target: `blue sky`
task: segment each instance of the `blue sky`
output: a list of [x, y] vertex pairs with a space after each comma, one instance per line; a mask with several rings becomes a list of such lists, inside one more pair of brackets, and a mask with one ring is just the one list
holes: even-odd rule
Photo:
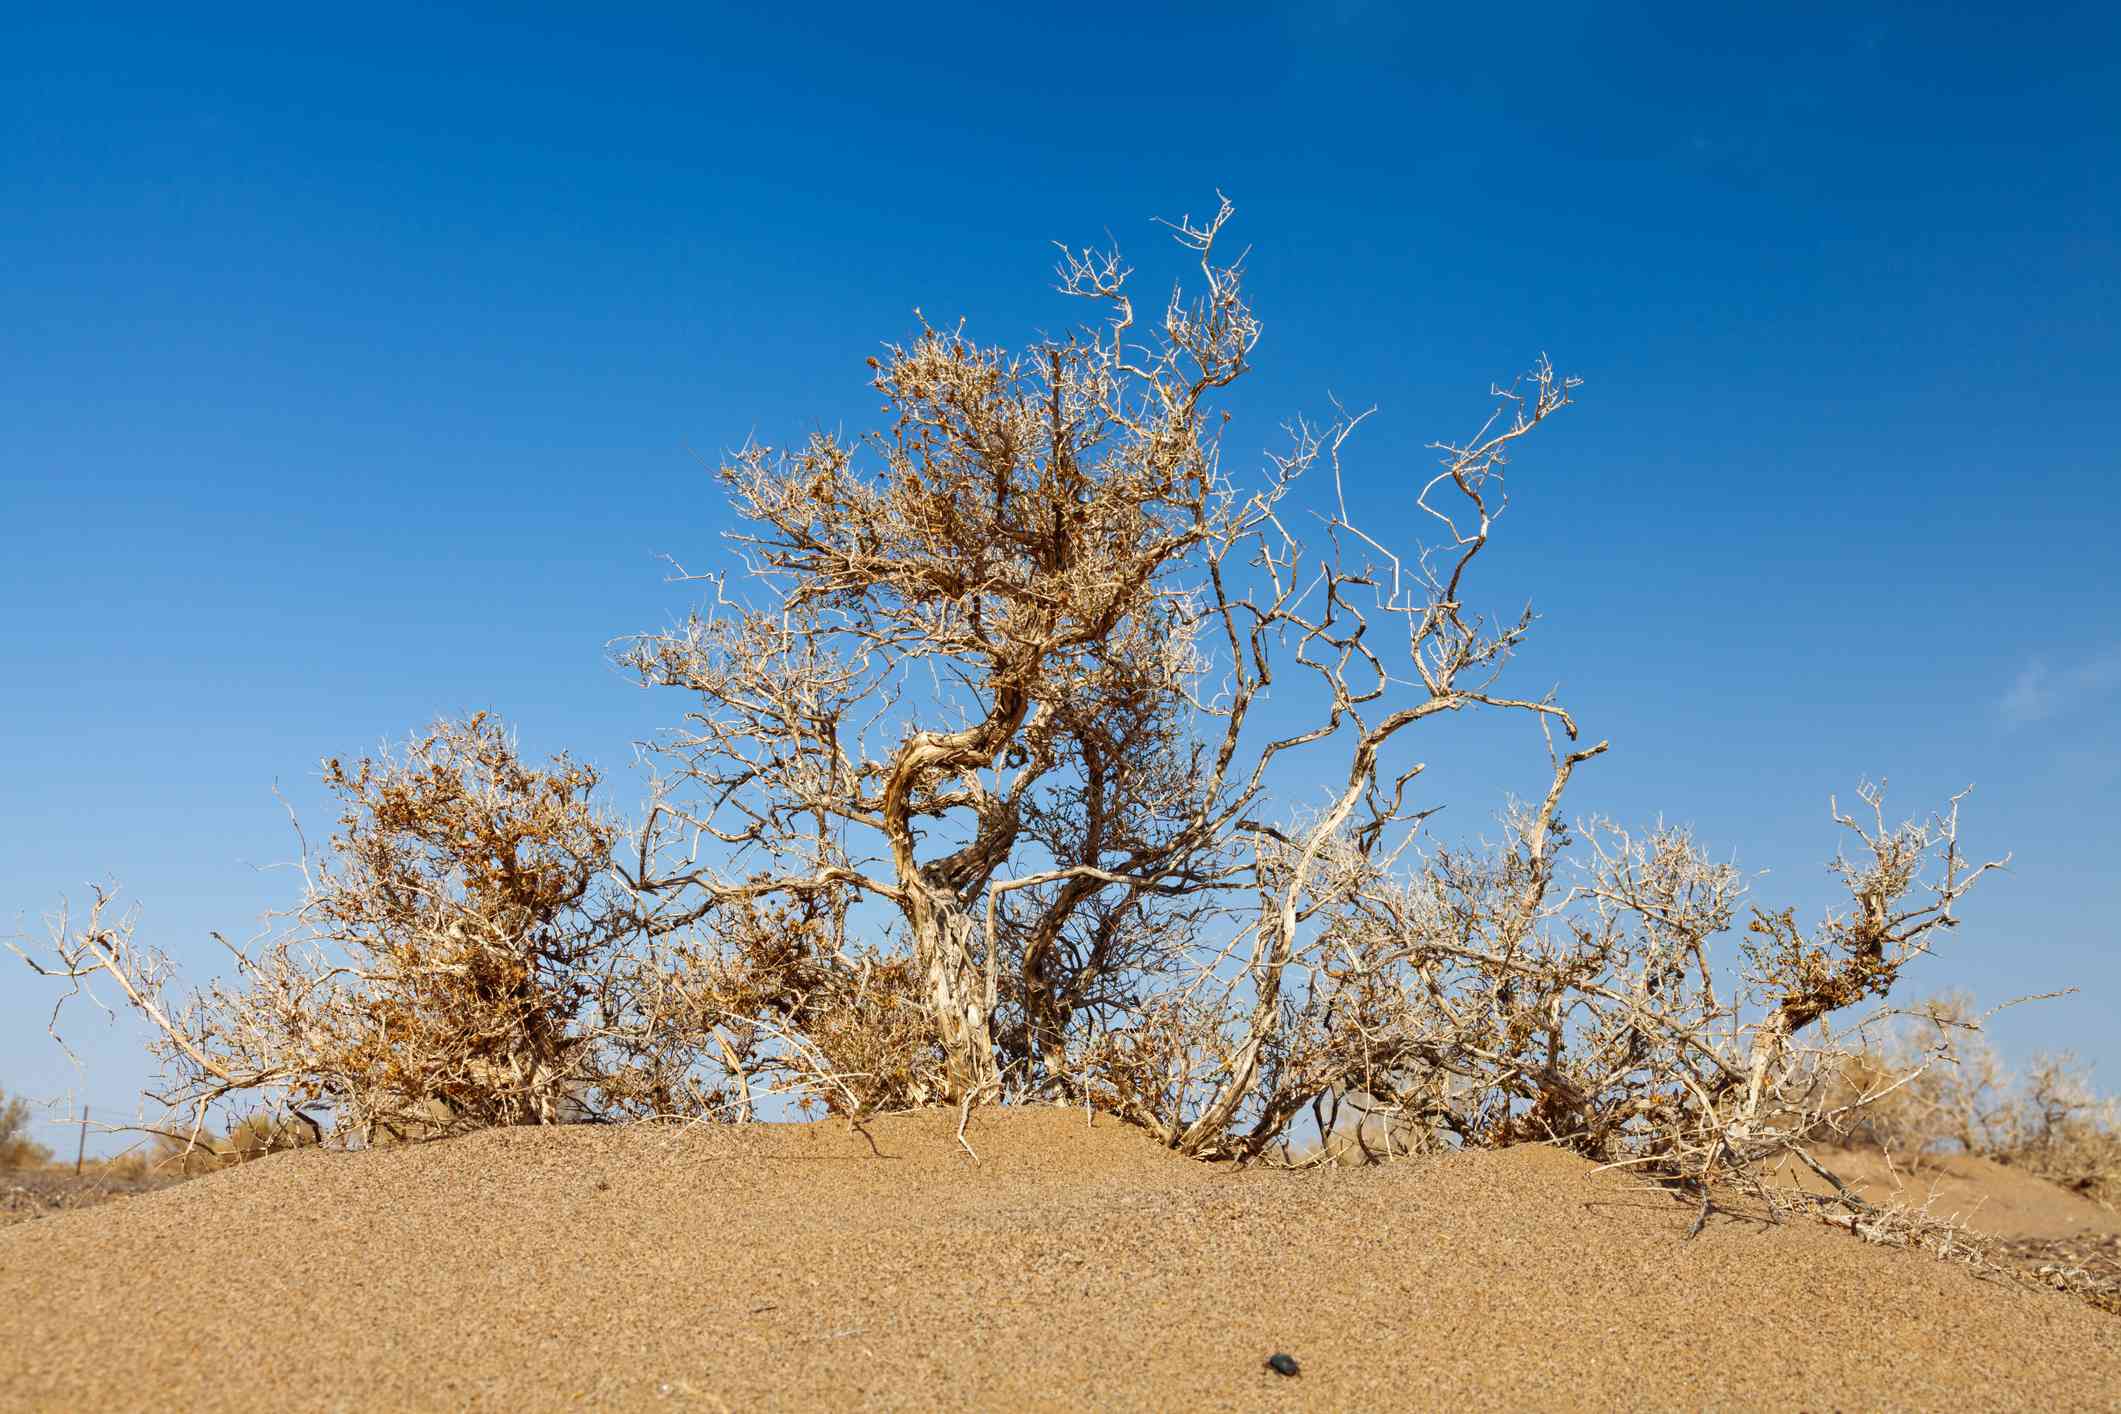
[[[1753, 872], [1762, 902], [1824, 903], [1828, 795], [1880, 774], [1910, 810], [1974, 782], [1966, 839], [2017, 856], [1912, 989], [1970, 988], [1986, 1000], [2074, 983], [2082, 993], [1998, 1021], [2007, 1051], [2072, 1046], [2121, 1086], [2115, 1037], [2121, 594], [2114, 581], [2121, 405], [2114, 396], [2121, 28], [2111, 7], [1554, 7], [1495, 11], [1330, 3], [1280, 6], [607, 8], [317, 11], [100, 7], [0, 19], [0, 732], [0, 927], [38, 937], [45, 911], [110, 878], [143, 906], [142, 932], [196, 970], [290, 890], [280, 789], [324, 834], [316, 761], [399, 737], [440, 712], [496, 708], [535, 753], [569, 747], [631, 791], [629, 744], [678, 712], [607, 669], [602, 644], [684, 612], [657, 555], [711, 564], [724, 518], [705, 468], [729, 444], [867, 424], [864, 358], [926, 314], [1012, 344], [1081, 316], [1050, 292], [1051, 241], [1119, 241], [1150, 272], [1168, 268], [1157, 218], [1233, 200], [1266, 333], [1228, 448], [1263, 448], [1288, 414], [1376, 404], [1350, 462], [1353, 494], [1396, 530], [1427, 440], [1468, 431], [1487, 386], [1546, 350], [1586, 387], [1525, 457], [1486, 584], [1505, 609], [1530, 596], [1547, 617], [1511, 681], [1532, 692], [1554, 683], [1613, 753], [1581, 778], [1577, 810], [1686, 821]], [[42, 1034], [49, 993], [20, 969], [0, 972], [0, 1087], [126, 1109], [147, 1072], [132, 1031], [72, 1017], [77, 1073]], [[1471, 830], [1538, 759], [1473, 731], [1431, 774]]]

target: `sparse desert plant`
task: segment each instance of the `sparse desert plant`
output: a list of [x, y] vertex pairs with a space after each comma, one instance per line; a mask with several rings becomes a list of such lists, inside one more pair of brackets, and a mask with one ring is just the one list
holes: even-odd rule
[[153, 1165], [148, 1153], [141, 1146], [135, 1146], [99, 1161], [97, 1166], [99, 1174], [104, 1177], [130, 1181], [145, 1178], [154, 1172]]
[[[485, 718], [437, 727], [404, 759], [326, 770], [349, 809], [293, 930], [239, 959], [239, 980], [173, 1012], [160, 1001], [167, 966], [96, 903], [86, 929], [58, 928], [58, 977], [110, 976], [150, 1019], [193, 1114], [225, 1095], [262, 1089], [372, 1141], [585, 1115], [756, 1116], [771, 1097], [855, 1115], [920, 1104], [1058, 1100], [1116, 1114], [1184, 1155], [1247, 1160], [1281, 1152], [1309, 1124], [1330, 1149], [1352, 1105], [1354, 1152], [1543, 1140], [1708, 1183], [1847, 1131], [1923, 1074], [1879, 1072], [1851, 1091], [1851, 1039], [1956, 918], [1957, 904], [1990, 867], [1961, 853], [1957, 809], [1895, 825], [1868, 783], [1858, 812], [1831, 811], [1849, 849], [1831, 864], [1850, 901], [1813, 924], [1748, 901], [1740, 877], [1681, 830], [1567, 824], [1562, 804], [1576, 772], [1606, 751], [1552, 695], [1508, 696], [1498, 682], [1535, 620], [1474, 607], [1512, 460], [1578, 386], [1542, 360], [1492, 394], [1471, 435], [1440, 444], [1397, 506], [1433, 543], [1394, 551], [1360, 525], [1342, 471], [1363, 413], [1295, 424], [1255, 473], [1225, 467], [1229, 403], [1261, 336], [1238, 261], [1224, 259], [1229, 203], [1171, 228], [1196, 273], [1143, 325], [1118, 253], [1063, 250], [1059, 290], [1100, 312], [1092, 325], [1013, 353], [928, 325], [869, 365], [889, 421], [858, 442], [820, 434], [788, 452], [750, 443], [719, 469], [740, 524], [733, 567], [703, 575], [709, 602], [676, 629], [627, 641], [619, 660], [686, 703], [684, 725], [660, 740], [646, 813], [627, 839], [589, 801], [595, 774], [564, 760], [532, 769]], [[1544, 757], [1536, 798], [1506, 804], [1492, 845], [1430, 840], [1417, 749], [1469, 712], [1518, 721]]]
[[239, 1161], [222, 1140], [209, 1132], [186, 1133], [158, 1133], [150, 1136], [141, 1150], [136, 1151], [144, 1174], [162, 1178], [194, 1178], [230, 1167]]
[[[1284, 989], [1317, 973], [1309, 934], [1343, 857], [1404, 849], [1413, 766], [1380, 786], [1380, 757], [1417, 723], [1467, 709], [1515, 712], [1574, 737], [1575, 722], [1554, 703], [1496, 697], [1489, 684], [1531, 619], [1491, 624], [1462, 607], [1458, 590], [1501, 508], [1501, 471], [1515, 443], [1568, 403], [1572, 383], [1541, 362], [1522, 384], [1496, 390], [1498, 410], [1474, 438], [1448, 448], [1420, 503], [1452, 536], [1441, 555], [1388, 566], [1329, 494], [1320, 543], [1307, 546], [1287, 529], [1288, 499], [1318, 471], [1333, 476], [1357, 418], [1299, 425], [1249, 489], [1222, 470], [1220, 396], [1246, 374], [1260, 327], [1218, 245], [1230, 206], [1209, 219], [1172, 228], [1199, 266], [1199, 295], [1174, 294], [1156, 327], [1141, 331], [1117, 254], [1064, 253], [1060, 288], [1105, 309], [1106, 322], [1015, 356], [930, 327], [871, 366], [894, 422], [860, 446], [820, 436], [790, 454], [749, 445], [721, 473], [747, 531], [744, 576], [712, 575], [714, 604], [679, 631], [636, 641], [623, 657], [647, 681], [691, 694], [689, 726], [662, 744], [667, 763], [629, 879], [652, 935], [699, 927], [726, 974], [791, 980], [787, 992], [717, 1020], [738, 1033], [767, 1022], [774, 1046], [752, 1062], [824, 1081], [805, 1003], [827, 991], [868, 1003], [870, 980], [908, 961], [925, 1032], [896, 1055], [878, 1104], [1049, 1095], [1112, 1109], [1188, 1154], [1240, 1157], [1265, 1151], [1305, 1106], [1357, 1078], [1361, 1046], [1321, 1054], [1302, 1038], [1331, 1011]], [[1275, 773], [1307, 770], [1339, 783], [1302, 825], [1265, 825]], [[887, 910], [905, 952], [880, 956], [837, 948], [857, 913], [875, 935]], [[1318, 715], [1296, 728], [1257, 711], [1278, 671]], [[792, 935], [772, 920], [792, 907], [806, 915], [799, 969], [780, 959]], [[1403, 669], [1388, 669], [1370, 618], [1406, 633]], [[1557, 754], [1558, 782], [1600, 747]], [[1343, 752], [1333, 765], [1297, 760], [1311, 746]]]
[[48, 1147], [34, 1141], [27, 1132], [31, 1119], [30, 1106], [18, 1096], [11, 1097], [0, 1089], [0, 1168], [29, 1168], [41, 1166], [51, 1161], [52, 1152]]
[[[1883, 1150], [1919, 1166], [1925, 1157], [1962, 1152], [2023, 1168], [2112, 1208], [2121, 1197], [2121, 1125], [2115, 1099], [2097, 1092], [2087, 1068], [2070, 1055], [2039, 1055], [2015, 1075], [1983, 1037], [1973, 1000], [1965, 994], [1947, 994], [1910, 1007], [1890, 1033], [1869, 1038], [1842, 1057], [1834, 1087], [1852, 1118], [1834, 1134], [1838, 1142]], [[1854, 1104], [1868, 1092], [1876, 1097], [1866, 1104]]]
[[[1054, 1096], [1109, 1110], [1200, 1157], [1253, 1158], [1281, 1144], [1319, 1102], [1359, 1095], [1391, 1125], [1469, 1145], [1551, 1138], [1605, 1158], [1728, 1171], [1830, 1133], [1905, 1077], [1837, 1106], [1827, 1086], [1842, 1050], [1826, 1029], [1851, 1007], [1884, 1000], [1987, 868], [1959, 853], [1957, 811], [1894, 826], [1867, 785], [1862, 816], [1833, 812], [1857, 848], [1833, 863], [1851, 904], [1806, 930], [1788, 910], [1751, 909], [1735, 975], [1718, 981], [1709, 945], [1741, 918], [1741, 883], [1678, 830], [1637, 838], [1595, 823], [1573, 881], [1561, 801], [1575, 770], [1601, 753], [1556, 700], [1502, 696], [1494, 683], [1534, 620], [1482, 617], [1468, 605], [1517, 444], [1569, 403], [1574, 384], [1540, 361], [1472, 437], [1447, 445], [1411, 500], [1441, 544], [1396, 554], [1357, 525], [1343, 491], [1342, 456], [1361, 416], [1297, 425], [1255, 482], [1225, 472], [1221, 399], [1247, 374], [1259, 330], [1236, 267], [1217, 258], [1229, 205], [1172, 229], [1198, 263], [1198, 295], [1174, 294], [1155, 327], [1140, 330], [1117, 254], [1063, 252], [1061, 291], [1102, 304], [1107, 321], [1013, 355], [931, 327], [870, 365], [892, 422], [862, 443], [821, 436], [788, 453], [750, 444], [720, 472], [742, 522], [739, 571], [707, 574], [713, 602], [680, 630], [635, 641], [622, 656], [647, 682], [690, 694], [687, 726], [662, 743], [665, 771], [628, 877], [651, 935], [701, 929], [709, 969], [748, 982], [701, 1001], [729, 1031], [771, 1042], [745, 1065], [832, 1087], [816, 1020], [877, 1003], [928, 1017], [866, 1081], [874, 1104]], [[1467, 710], [1520, 715], [1545, 735], [1550, 780], [1541, 800], [1508, 808], [1497, 848], [1420, 847], [1411, 741]]]
[[2121, 1209], [2121, 1129], [2116, 1128], [2111, 1101], [2106, 1101], [2104, 1114], [2096, 1119], [2086, 1118], [2060, 1128], [2049, 1141], [2014, 1150], [1994, 1151], [1989, 1155], [1997, 1161], [2018, 1166], [2066, 1189], [2083, 1194], [2111, 1210]]
[[252, 1113], [231, 1126], [225, 1135], [184, 1127], [184, 1116], [177, 1117], [177, 1127], [154, 1130], [142, 1143], [112, 1162], [125, 1162], [133, 1176], [194, 1177], [251, 1162], [275, 1153], [313, 1146], [321, 1142], [321, 1127], [270, 1114]]
[[321, 1141], [316, 1127], [261, 1113], [248, 1115], [231, 1127], [215, 1147], [230, 1163], [246, 1163], [277, 1153], [314, 1146]]
[[2112, 1209], [2121, 1208], [2121, 1109], [2114, 1098], [2097, 1093], [2087, 1068], [2067, 1054], [2037, 1057], [2019, 1080], [2005, 1091], [2003, 1102], [1976, 1111], [1977, 1124], [1969, 1126], [1967, 1148], [1997, 1162], [2019, 1167]]
[[500, 724], [481, 713], [463, 722], [444, 721], [410, 743], [403, 756], [325, 765], [325, 779], [345, 808], [326, 859], [303, 858], [307, 894], [287, 925], [247, 951], [232, 948], [238, 976], [173, 1004], [164, 994], [172, 973], [165, 955], [135, 941], [133, 917], [114, 917], [111, 897], [98, 890], [85, 926], [54, 922], [54, 961], [31, 965], [80, 987], [108, 980], [149, 1020], [171, 1083], [157, 1098], [186, 1113], [202, 1134], [210, 1106], [229, 1096], [263, 1096], [277, 1104], [272, 1133], [293, 1122], [321, 1134], [320, 1110], [334, 1128], [368, 1138], [576, 1118], [600, 1087], [622, 1090], [599, 1039], [620, 1026], [598, 1027], [621, 1012], [611, 946], [613, 906], [604, 890], [617, 831], [591, 799], [597, 774], [562, 757], [542, 768], [524, 764]]
[[1958, 994], [1926, 1000], [1896, 1019], [1898, 1024], [1858, 1036], [1838, 1060], [1827, 1083], [1831, 1103], [1848, 1111], [1834, 1138], [1847, 1147], [1878, 1150], [1891, 1156], [1895, 1163], [1919, 1167], [1936, 1156], [1970, 1147], [1965, 1141], [1969, 1123], [2001, 1073], [2000, 1060], [1982, 1037], [1971, 999]]

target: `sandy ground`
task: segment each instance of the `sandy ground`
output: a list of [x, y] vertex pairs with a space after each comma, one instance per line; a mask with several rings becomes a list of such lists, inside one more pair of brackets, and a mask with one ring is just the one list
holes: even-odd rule
[[[1318, 1409], [1482, 1407], [2121, 1408], [2121, 1321], [2069, 1299], [1801, 1222], [1781, 1227], [1725, 1216], [1687, 1243], [1691, 1209], [1565, 1154], [1537, 1148], [1311, 1174], [1209, 1167], [1173, 1160], [1138, 1133], [1070, 1111], [982, 1112], [972, 1126], [978, 1166], [953, 1141], [954, 1117], [924, 1116], [747, 1131], [666, 1128], [521, 1130], [365, 1154], [291, 1153], [94, 1210], [63, 1213], [0, 1231], [0, 1407], [59, 1409], [1019, 1408]], [[1301, 1363], [1293, 1378], [1264, 1367], [1276, 1351]]]
[[[2089, 1233], [2121, 1235], [2121, 1216], [2086, 1198], [1989, 1160], [1962, 1155], [1923, 1158], [1919, 1163], [1891, 1162], [1877, 1152], [1828, 1150], [1818, 1154], [1824, 1165], [1863, 1197], [1877, 1203], [1899, 1202], [1918, 1207], [1926, 1204], [1934, 1215], [1957, 1219], [1973, 1229], [2021, 1238], [2065, 1238]], [[1824, 1194], [1830, 1186], [1802, 1167], [1788, 1161], [1776, 1175], [1777, 1181]]]

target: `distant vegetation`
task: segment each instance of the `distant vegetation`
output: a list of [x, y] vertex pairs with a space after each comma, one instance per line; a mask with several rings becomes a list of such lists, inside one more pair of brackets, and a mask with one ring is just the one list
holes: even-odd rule
[[[1936, 814], [1897, 821], [1868, 783], [1831, 812], [1842, 906], [1814, 920], [1750, 899], [1739, 873], [1685, 830], [1564, 817], [1571, 780], [1606, 751], [1552, 695], [1512, 696], [1500, 676], [1535, 624], [1520, 594], [1481, 585], [1510, 462], [1576, 389], [1542, 359], [1425, 467], [1343, 476], [1362, 414], [1293, 425], [1256, 472], [1225, 468], [1228, 391], [1249, 373], [1260, 327], [1222, 243], [1230, 206], [1175, 227], [1196, 282], [1141, 322], [1117, 253], [1064, 252], [1059, 286], [1097, 313], [1089, 326], [1012, 354], [930, 326], [869, 364], [887, 419], [871, 437], [737, 450], [719, 476], [742, 530], [684, 625], [629, 641], [617, 661], [683, 706], [634, 818], [606, 813], [596, 772], [563, 756], [530, 764], [492, 716], [436, 723], [399, 752], [323, 770], [342, 811], [325, 854], [305, 855], [306, 897], [225, 981], [173, 996], [174, 971], [105, 894], [57, 930], [39, 969], [73, 986], [112, 986], [152, 1024], [168, 1102], [198, 1123], [231, 1096], [266, 1099], [277, 1135], [360, 1145], [492, 1126], [673, 1117], [715, 1119], [1048, 1101], [1105, 1111], [1185, 1156], [1252, 1161], [1550, 1141], [1709, 1193], [1778, 1159], [1894, 1131], [1905, 1151], [1948, 1137], [2112, 1197], [2111, 1127], [2037, 1097], [1983, 1109], [1970, 1008], [1885, 1039], [1904, 971], [1950, 934], [1965, 895], [1998, 863], [1963, 851], [1957, 797]], [[1521, 723], [1540, 784], [1500, 807], [1491, 842], [1434, 837], [1421, 757], [1468, 713]], [[1552, 475], [1510, 487], [1518, 495], [1593, 496]], [[1425, 528], [1427, 545], [1386, 546], [1404, 527]]]
[[51, 1155], [49, 1148], [30, 1139], [26, 1132], [31, 1120], [30, 1107], [19, 1097], [9, 1098], [4, 1090], [0, 1090], [0, 1168], [36, 1167], [50, 1161]]
[[[188, 1177], [260, 1158], [268, 1154], [318, 1143], [313, 1129], [258, 1113], [239, 1122], [223, 1136], [206, 1129], [198, 1132], [153, 1131], [118, 1155], [84, 1160], [84, 1172], [130, 1179], [149, 1176]], [[58, 1164], [50, 1147], [30, 1141], [25, 1133], [32, 1111], [20, 1097], [10, 1099], [0, 1090], [0, 1169], [73, 1168], [72, 1158]]]
[[1847, 1141], [1881, 1149], [1917, 1167], [1928, 1156], [1963, 1151], [2021, 1169], [2121, 1212], [2121, 1108], [2094, 1087], [2089, 1069], [2068, 1055], [2040, 1057], [2014, 1075], [1979, 1034], [1972, 999], [1955, 993], [1911, 1009], [1894, 1034], [1865, 1047], [1845, 1061], [1839, 1082], [1845, 1103], [1870, 1095], [1846, 1134]]

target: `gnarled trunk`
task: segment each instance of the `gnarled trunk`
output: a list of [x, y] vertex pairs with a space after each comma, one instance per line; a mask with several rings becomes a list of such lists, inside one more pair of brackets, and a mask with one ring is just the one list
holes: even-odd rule
[[955, 733], [917, 732], [910, 735], [897, 753], [882, 795], [883, 826], [892, 850], [902, 909], [912, 935], [916, 962], [926, 982], [930, 1009], [945, 1062], [945, 1100], [960, 1100], [999, 1081], [988, 983], [974, 956], [975, 923], [962, 897], [1001, 861], [1016, 836], [1013, 820], [983, 817], [975, 841], [946, 859], [924, 866], [914, 855], [914, 795], [922, 782], [989, 766], [1031, 710], [1028, 699], [1019, 692], [1002, 692], [985, 720]]
[[949, 892], [922, 881], [908, 887], [905, 913], [912, 934], [916, 963], [925, 981], [930, 1011], [944, 1056], [946, 1100], [958, 1100], [999, 1084], [999, 1073], [987, 981], [973, 951], [977, 925], [970, 912]]

